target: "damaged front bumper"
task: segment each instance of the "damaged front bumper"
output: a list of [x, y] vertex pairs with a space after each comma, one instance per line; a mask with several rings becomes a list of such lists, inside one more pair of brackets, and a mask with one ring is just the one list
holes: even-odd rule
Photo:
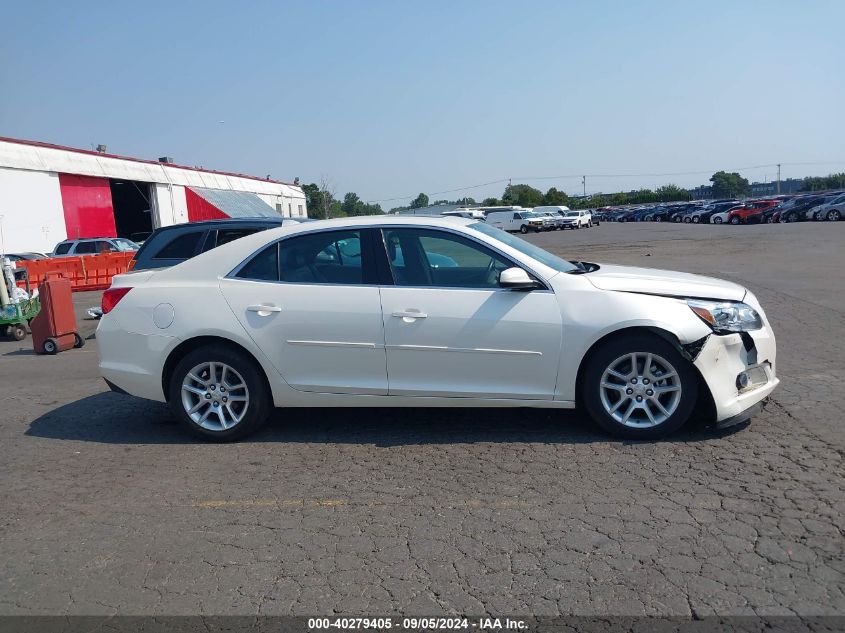
[[776, 342], [772, 331], [767, 322], [763, 328], [754, 331], [721, 335], [713, 334], [708, 337], [695, 356], [693, 363], [700, 373], [710, 391], [715, 407], [717, 427], [724, 427], [743, 422], [760, 411], [764, 401], [779, 383], [776, 373]]

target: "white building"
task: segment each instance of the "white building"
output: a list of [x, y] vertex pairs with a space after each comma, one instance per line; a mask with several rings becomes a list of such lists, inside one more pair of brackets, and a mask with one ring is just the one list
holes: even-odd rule
[[264, 216], [307, 217], [305, 195], [299, 185], [248, 176], [175, 165], [168, 161], [163, 162], [132, 158], [42, 143], [0, 137], [0, 228], [3, 242], [0, 249], [6, 252], [36, 251], [49, 252], [63, 239], [82, 237], [141, 237], [157, 227], [205, 219]]

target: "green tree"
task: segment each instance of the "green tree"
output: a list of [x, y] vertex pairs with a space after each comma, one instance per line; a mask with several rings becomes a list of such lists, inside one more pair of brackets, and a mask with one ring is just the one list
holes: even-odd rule
[[841, 189], [845, 188], [845, 173], [840, 173], [836, 174], [831, 174], [826, 177], [813, 177], [805, 178], [801, 190], [804, 191], [822, 191], [832, 189]]
[[306, 198], [306, 208], [313, 216], [321, 207], [321, 198], [319, 185], [315, 183], [311, 183], [303, 186], [302, 188]]
[[500, 206], [501, 202], [496, 198], [488, 197], [489, 198], [485, 198], [482, 202], [482, 206]]
[[360, 203], [360, 198], [355, 192], [349, 192], [345, 194], [341, 207], [341, 211], [346, 215], [349, 216], [357, 215], [356, 210], [357, 205]]
[[410, 208], [416, 209], [425, 207], [429, 205], [429, 198], [425, 193], [420, 193], [411, 203]]
[[568, 206], [570, 201], [568, 196], [565, 192], [557, 190], [556, 188], [552, 187], [546, 193], [543, 197], [543, 204], [551, 206]]
[[657, 197], [657, 201], [663, 202], [676, 201], [688, 201], [691, 199], [691, 195], [689, 191], [681, 188], [673, 184], [669, 184], [660, 187], [654, 192]]
[[543, 203], [543, 196], [542, 192], [534, 188], [524, 184], [519, 184], [515, 185], [509, 185], [506, 187], [502, 197], [502, 202], [506, 205], [516, 205], [528, 207], [541, 206]]
[[749, 181], [736, 172], [730, 173], [724, 171], [720, 171], [713, 174], [709, 181], [712, 183], [712, 193], [714, 198], [731, 198], [749, 194], [750, 189]]

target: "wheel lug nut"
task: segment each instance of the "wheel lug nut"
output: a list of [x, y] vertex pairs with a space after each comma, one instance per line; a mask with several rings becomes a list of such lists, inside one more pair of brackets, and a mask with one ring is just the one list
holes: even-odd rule
[[210, 393], [206, 393], [205, 396], [206, 399], [210, 399], [211, 398], [211, 394]]
[[646, 392], [647, 395], [649, 396], [653, 396], [654, 394], [653, 390], [649, 389]]
[[643, 379], [643, 384], [645, 384], [645, 385], [649, 384], [649, 380], [646, 378]]
[[629, 388], [626, 389], [626, 394], [630, 395], [633, 394], [633, 389]]
[[211, 385], [210, 388], [212, 391], [216, 389], [216, 386], [215, 385]]
[[633, 378], [631, 381], [632, 384], [637, 384], [637, 378]]
[[637, 396], [636, 398], [637, 402], [641, 402], [643, 399], [643, 397], [641, 396]]
[[224, 403], [228, 401], [228, 398], [227, 397], [223, 397], [222, 400]]

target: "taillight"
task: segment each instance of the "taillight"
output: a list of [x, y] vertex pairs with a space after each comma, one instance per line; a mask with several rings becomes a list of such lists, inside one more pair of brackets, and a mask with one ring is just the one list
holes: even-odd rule
[[102, 313], [103, 315], [107, 314], [114, 309], [118, 303], [132, 288], [130, 287], [120, 287], [116, 288], [110, 288], [105, 291], [102, 297], [101, 305]]
[[136, 264], [136, 259], [133, 257], [130, 261], [128, 265], [128, 270], [133, 270]]

